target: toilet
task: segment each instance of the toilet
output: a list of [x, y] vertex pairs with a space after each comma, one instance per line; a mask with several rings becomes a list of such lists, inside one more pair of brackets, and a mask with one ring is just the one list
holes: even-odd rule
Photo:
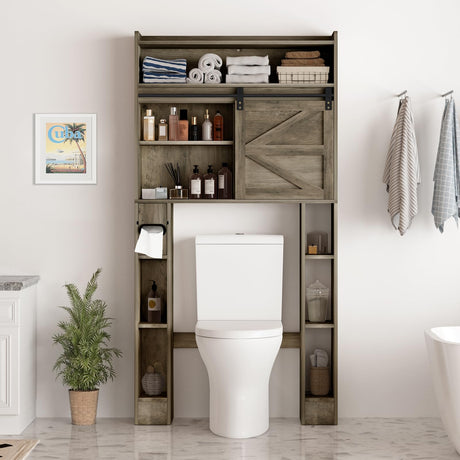
[[208, 371], [210, 390], [210, 430], [218, 435], [230, 438], [248, 438], [263, 434], [269, 427], [269, 380], [272, 368], [281, 344], [283, 329], [281, 321], [282, 309], [283, 248], [283, 235], [257, 235], [235, 234], [231, 235], [197, 235], [195, 241], [196, 261], [197, 317], [195, 333], [198, 350]]

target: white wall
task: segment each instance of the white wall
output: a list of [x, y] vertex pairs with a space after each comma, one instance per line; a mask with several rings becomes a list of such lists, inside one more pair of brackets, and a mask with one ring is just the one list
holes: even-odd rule
[[[443, 101], [438, 94], [450, 89], [459, 90], [460, 61], [455, 57], [460, 43], [458, 20], [460, 5], [454, 0], [425, 1], [301, 0], [282, 2], [278, 0], [174, 2], [83, 0], [77, 5], [57, 0], [3, 2], [0, 23], [2, 67], [0, 74], [0, 120], [2, 144], [0, 176], [2, 221], [0, 227], [0, 274], [40, 274], [38, 314], [38, 416], [67, 416], [67, 393], [50, 370], [59, 351], [50, 342], [62, 313], [56, 307], [66, 301], [62, 286], [66, 281], [84, 284], [97, 266], [103, 267], [100, 292], [116, 319], [113, 330], [113, 343], [124, 350], [124, 358], [117, 363], [119, 377], [101, 391], [100, 416], [124, 416], [133, 414], [133, 234], [132, 229], [136, 171], [133, 120], [133, 30], [149, 34], [244, 34], [279, 35], [326, 34], [339, 30], [339, 181], [340, 205], [339, 320], [339, 416], [414, 416], [435, 414], [422, 333], [426, 327], [459, 322], [458, 277], [460, 270], [460, 235], [452, 222], [442, 236], [435, 230], [430, 213], [432, 180]], [[98, 184], [94, 186], [33, 186], [33, 113], [93, 112], [98, 114]], [[419, 213], [407, 235], [401, 238], [391, 227], [386, 210], [386, 195], [380, 179], [397, 106], [394, 94], [408, 88], [413, 100], [422, 172]], [[295, 388], [297, 376], [283, 371], [293, 364], [292, 351], [282, 351], [278, 372], [284, 372], [287, 388]], [[176, 408], [184, 415], [202, 415], [207, 401], [200, 398], [192, 408], [178, 398]], [[191, 381], [202, 386], [202, 374], [196, 373]], [[286, 395], [287, 412], [295, 411]]]

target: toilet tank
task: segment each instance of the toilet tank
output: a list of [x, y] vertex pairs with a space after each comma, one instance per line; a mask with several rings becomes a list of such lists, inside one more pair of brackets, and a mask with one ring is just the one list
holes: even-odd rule
[[234, 234], [232, 235], [197, 235], [195, 241], [196, 259], [197, 317], [198, 321], [211, 320], [276, 320], [281, 321], [282, 309], [283, 249], [283, 235], [258, 235]]

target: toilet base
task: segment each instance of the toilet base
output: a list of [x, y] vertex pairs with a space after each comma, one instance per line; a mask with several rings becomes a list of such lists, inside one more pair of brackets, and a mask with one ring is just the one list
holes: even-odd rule
[[210, 387], [210, 430], [217, 435], [230, 438], [248, 438], [258, 436], [266, 432], [269, 427], [269, 380], [274, 361], [281, 345], [282, 336], [257, 339], [219, 339], [196, 336], [197, 345], [208, 372]]

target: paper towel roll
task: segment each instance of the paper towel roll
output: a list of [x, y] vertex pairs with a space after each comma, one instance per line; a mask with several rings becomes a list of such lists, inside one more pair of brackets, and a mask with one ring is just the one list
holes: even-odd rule
[[146, 226], [142, 227], [135, 249], [135, 252], [144, 254], [150, 257], [157, 259], [161, 259], [163, 254], [163, 226]]

